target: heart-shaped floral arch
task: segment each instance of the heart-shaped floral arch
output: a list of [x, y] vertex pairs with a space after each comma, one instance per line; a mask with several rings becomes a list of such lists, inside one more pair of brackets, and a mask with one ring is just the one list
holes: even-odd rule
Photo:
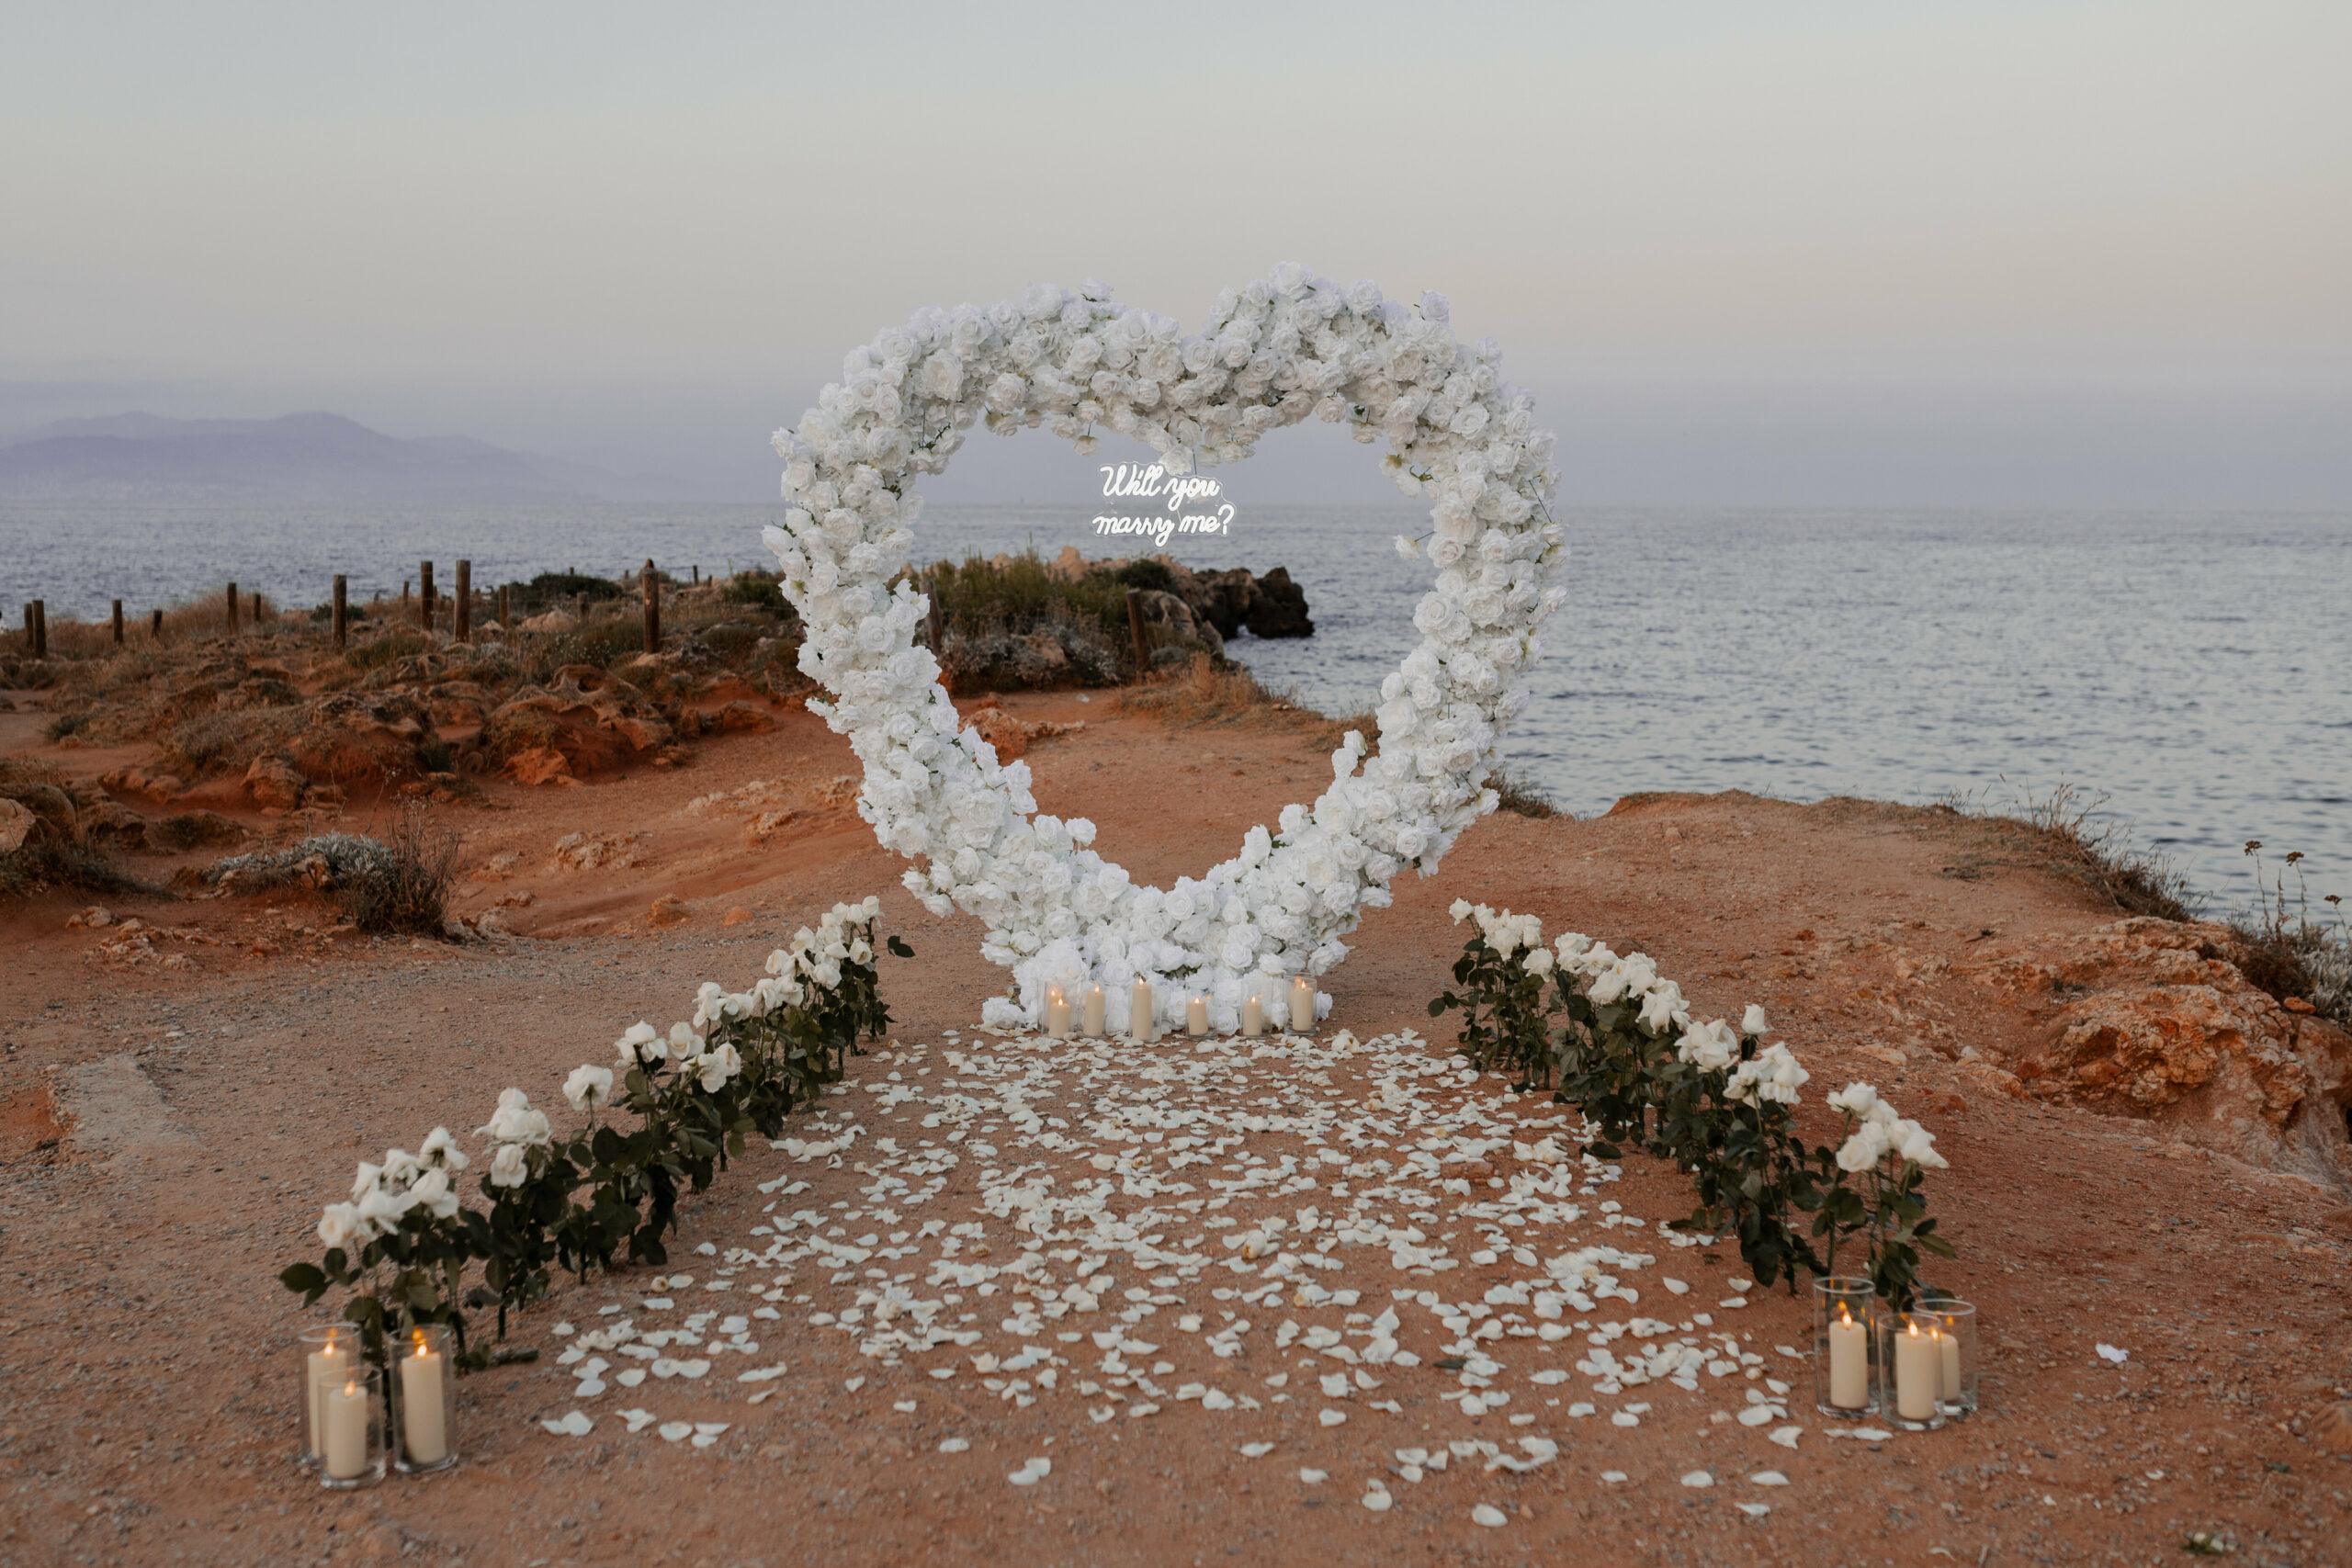
[[[858, 807], [884, 845], [928, 863], [903, 880], [935, 915], [958, 906], [988, 921], [984, 955], [1013, 970], [1012, 993], [987, 1004], [988, 1022], [1037, 1021], [1046, 987], [1103, 984], [1111, 1030], [1127, 1031], [1129, 980], [1152, 980], [1163, 1021], [1182, 1017], [1183, 993], [1207, 993], [1215, 1027], [1232, 1030], [1245, 997], [1262, 989], [1271, 1022], [1286, 1022], [1284, 975], [1321, 975], [1341, 961], [1363, 910], [1390, 903], [1389, 883], [1408, 863], [1429, 874], [1462, 830], [1498, 804], [1485, 784], [1506, 725], [1523, 708], [1543, 622], [1565, 596], [1553, 581], [1566, 552], [1544, 507], [1555, 485], [1551, 434], [1533, 428], [1531, 400], [1500, 379], [1497, 345], [1457, 344], [1442, 295], [1401, 305], [1366, 281], [1344, 288], [1286, 263], [1265, 280], [1221, 293], [1206, 331], [1186, 336], [1173, 319], [1114, 304], [1105, 288], [1031, 287], [1017, 302], [926, 310], [854, 351], [796, 429], [777, 433], [786, 520], [764, 532], [807, 631], [799, 667], [838, 699], [809, 705], [851, 741], [865, 773]], [[975, 421], [1004, 435], [1043, 423], [1091, 452], [1097, 426], [1148, 443], [1175, 474], [1246, 457], [1260, 435], [1314, 414], [1369, 443], [1385, 434], [1399, 488], [1434, 499], [1429, 543], [1396, 541], [1437, 570], [1413, 617], [1424, 639], [1382, 683], [1377, 756], [1354, 731], [1332, 756], [1333, 784], [1312, 806], [1286, 806], [1275, 831], [1251, 827], [1238, 856], [1169, 890], [1142, 886], [1092, 851], [1093, 824], [1037, 814], [1026, 763], [1001, 764], [990, 744], [960, 725], [932, 651], [913, 642], [929, 604], [902, 579], [920, 505], [911, 477], [942, 471]]]

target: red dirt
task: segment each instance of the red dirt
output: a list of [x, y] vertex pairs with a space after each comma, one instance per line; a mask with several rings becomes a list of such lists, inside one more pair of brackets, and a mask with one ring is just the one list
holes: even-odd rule
[[[2293, 1432], [2348, 1385], [2344, 1197], [2153, 1135], [2147, 1124], [2016, 1100], [1944, 1051], [2014, 1045], [2035, 1021], [1948, 971], [1988, 929], [2011, 944], [2111, 920], [2071, 885], [1997, 858], [1939, 875], [1982, 832], [1968, 821], [1850, 801], [1804, 808], [1737, 795], [1648, 799], [1591, 822], [1498, 817], [1469, 832], [1438, 877], [1404, 883], [1326, 987], [1359, 1037], [1419, 1026], [1461, 938], [1443, 911], [1454, 897], [1510, 906], [1654, 955], [1706, 1014], [1760, 1000], [1815, 1075], [1807, 1100], [1860, 1077], [1930, 1126], [1951, 1164], [1929, 1187], [1961, 1259], [1931, 1272], [1981, 1308], [1985, 1407], [1973, 1421], [1878, 1444], [1826, 1440], [1801, 1368], [1789, 1418], [1807, 1429], [1792, 1453], [1679, 1397], [1633, 1430], [1544, 1416], [1562, 1458], [1528, 1474], [1388, 1476], [1395, 1509], [1374, 1515], [1355, 1501], [1397, 1445], [1520, 1434], [1437, 1403], [1453, 1381], [1425, 1365], [1386, 1380], [1404, 1412], [1322, 1431], [1288, 1415], [1273, 1458], [1235, 1452], [1256, 1430], [1187, 1406], [1101, 1428], [1073, 1396], [1015, 1410], [960, 1378], [920, 1386], [786, 1313], [764, 1349], [792, 1368], [759, 1407], [715, 1374], [690, 1417], [732, 1423], [708, 1450], [622, 1433], [618, 1408], [679, 1404], [679, 1384], [578, 1399], [549, 1360], [469, 1379], [460, 1403], [465, 1461], [451, 1473], [331, 1497], [288, 1462], [294, 1331], [307, 1320], [273, 1275], [319, 1249], [311, 1227], [359, 1159], [446, 1124], [467, 1135], [509, 1082], [562, 1111], [554, 1085], [639, 1017], [666, 1024], [705, 976], [743, 984], [786, 931], [835, 900], [876, 892], [921, 960], [886, 963], [885, 987], [908, 1047], [972, 1025], [1002, 976], [979, 959], [974, 921], [930, 919], [896, 886], [899, 865], [825, 789], [853, 766], [846, 747], [804, 714], [769, 732], [705, 739], [693, 764], [565, 789], [485, 783], [483, 803], [440, 809], [467, 837], [461, 912], [499, 911], [533, 941], [460, 945], [326, 937], [333, 913], [305, 896], [109, 906], [201, 940], [157, 941], [183, 968], [91, 957], [117, 930], [65, 929], [82, 897], [0, 905], [0, 1561], [285, 1562], [401, 1555], [502, 1563], [897, 1562], [1014, 1551], [1045, 1562], [1486, 1561], [1544, 1554], [1645, 1562], [2141, 1562], [2176, 1557], [2187, 1531], [2221, 1531], [2249, 1562], [2338, 1562], [2352, 1469]], [[1030, 750], [1043, 807], [1095, 819], [1102, 851], [1149, 881], [1203, 868], [1329, 775], [1325, 756], [1287, 718], [1179, 729], [1062, 694], [1008, 700], [1019, 717], [1087, 723]], [[697, 1242], [741, 1245], [776, 1177], [815, 1183], [796, 1203], [855, 1202], [864, 1177], [757, 1147], [687, 1213], [675, 1269]], [[514, 1328], [521, 1344], [550, 1346], [549, 1325], [644, 1293], [644, 1273], [560, 1290]], [[1770, 1347], [1805, 1341], [1802, 1303], [1764, 1292], [1716, 1321]], [[1679, 1178], [1634, 1162], [1609, 1195], [1656, 1222], [1688, 1206]], [[780, 822], [756, 845], [739, 813], [682, 808], [758, 779], [779, 781]], [[635, 835], [636, 866], [550, 870], [556, 843], [570, 833]], [[81, 1120], [50, 1150], [19, 1134], [49, 1116], [51, 1087]], [[536, 1422], [578, 1406], [598, 1420], [589, 1438], [549, 1437]], [[1011, 1488], [1004, 1472], [1041, 1453], [1057, 1463], [1036, 1487]], [[978, 1190], [967, 1168], [936, 1211], [963, 1220]], [[1736, 1252], [1658, 1268], [1730, 1278]], [[1733, 1479], [1770, 1466], [1792, 1483], [1765, 1495]], [[684, 900], [684, 923], [646, 919], [662, 895]], [[1469, 1521], [1478, 1501], [1513, 1510], [1502, 1529]], [[85, 762], [0, 730], [0, 746]], [[2120, 1370], [2092, 1353], [2101, 1340], [2132, 1350]], [[1687, 1491], [1675, 1478], [1704, 1466], [1720, 1484]], [[933, 1451], [950, 1429], [972, 1439], [968, 1453]]]

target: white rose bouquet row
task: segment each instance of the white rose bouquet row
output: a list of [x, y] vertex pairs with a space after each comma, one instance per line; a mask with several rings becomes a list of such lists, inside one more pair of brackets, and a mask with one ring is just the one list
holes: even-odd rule
[[1544, 945], [1539, 919], [1456, 900], [1452, 915], [1478, 928], [1453, 966], [1454, 986], [1429, 1004], [1432, 1017], [1456, 1008], [1464, 1014], [1460, 1048], [1475, 1061], [1555, 1087], [1557, 1100], [1577, 1105], [1596, 1129], [1595, 1152], [1611, 1158], [1633, 1147], [1670, 1161], [1694, 1179], [1699, 1203], [1677, 1228], [1736, 1238], [1745, 1262], [1761, 1283], [1833, 1271], [1842, 1239], [1860, 1231], [1867, 1237], [1866, 1269], [1881, 1292], [1902, 1307], [1915, 1291], [1920, 1249], [1953, 1256], [1924, 1206], [1924, 1171], [1946, 1166], [1929, 1132], [1895, 1113], [1868, 1085], [1853, 1084], [1828, 1100], [1846, 1119], [1839, 1142], [1809, 1146], [1796, 1132], [1796, 1111], [1809, 1074], [1784, 1043], [1763, 1043], [1770, 1024], [1762, 1009], [1750, 1004], [1736, 1025], [1724, 1019], [1693, 1022], [1684, 994], [1645, 953], [1618, 954], [1577, 932]]
[[[1556, 483], [1550, 434], [1534, 427], [1531, 400], [1501, 380], [1496, 346], [1456, 343], [1442, 296], [1392, 302], [1368, 281], [1344, 287], [1286, 264], [1268, 280], [1222, 293], [1204, 331], [1186, 335], [1170, 318], [1115, 305], [1102, 286], [1031, 288], [1018, 301], [925, 310], [856, 349], [795, 428], [777, 433], [786, 517], [764, 536], [808, 629], [799, 666], [834, 696], [810, 705], [850, 740], [865, 769], [858, 808], [885, 845], [922, 863], [905, 883], [936, 914], [958, 906], [988, 922], [984, 953], [1013, 972], [1010, 995], [989, 1003], [985, 1022], [1038, 1022], [1046, 988], [1103, 985], [1113, 1032], [1126, 1032], [1131, 979], [1147, 979], [1168, 1006], [1206, 992], [1215, 1028], [1233, 1028], [1245, 997], [1282, 976], [1321, 975], [1340, 962], [1363, 911], [1389, 903], [1389, 884], [1408, 864], [1431, 871], [1462, 830], [1497, 804], [1485, 780], [1505, 728], [1523, 707], [1544, 621], [1560, 603], [1565, 547], [1544, 508]], [[974, 426], [1006, 434], [1043, 424], [1087, 452], [1104, 429], [1150, 444], [1172, 474], [1245, 457], [1265, 432], [1311, 417], [1349, 426], [1361, 442], [1386, 439], [1399, 488], [1432, 501], [1432, 534], [1398, 546], [1436, 573], [1413, 618], [1423, 640], [1382, 685], [1377, 757], [1354, 732], [1332, 756], [1332, 783], [1316, 802], [1284, 808], [1275, 831], [1253, 827], [1236, 858], [1166, 889], [1141, 886], [1093, 850], [1094, 825], [1037, 813], [1028, 771], [961, 726], [932, 652], [913, 641], [929, 603], [898, 574], [921, 511], [914, 479], [941, 470]]]
[[[707, 1190], [752, 1133], [775, 1137], [791, 1111], [839, 1078], [858, 1038], [888, 1030], [890, 1016], [880, 999], [876, 950], [879, 899], [836, 907], [769, 956], [766, 976], [739, 993], [707, 982], [698, 991], [692, 1017], [662, 1031], [640, 1021], [615, 1041], [612, 1061], [578, 1066], [561, 1084], [565, 1101], [586, 1120], [562, 1134], [520, 1088], [507, 1088], [478, 1136], [485, 1141], [479, 1190], [488, 1208], [463, 1206], [457, 1175], [476, 1164], [446, 1128], [435, 1128], [414, 1156], [398, 1149], [360, 1167], [350, 1201], [327, 1206], [317, 1228], [324, 1258], [286, 1268], [279, 1280], [311, 1303], [334, 1286], [350, 1292], [344, 1315], [361, 1326], [370, 1356], [381, 1358], [385, 1337], [427, 1322], [452, 1325], [469, 1368], [493, 1359], [488, 1347], [465, 1345], [465, 1308], [496, 1305], [502, 1339], [509, 1309], [543, 1295], [558, 1265], [582, 1276], [622, 1258], [661, 1265], [681, 1193]], [[913, 950], [892, 935], [888, 951], [910, 958]], [[480, 1284], [465, 1288], [466, 1271], [479, 1262]]]

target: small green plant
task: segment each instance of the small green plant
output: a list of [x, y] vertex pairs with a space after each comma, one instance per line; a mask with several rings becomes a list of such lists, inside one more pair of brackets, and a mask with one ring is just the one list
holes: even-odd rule
[[[1577, 1107], [1589, 1122], [1591, 1154], [1609, 1159], [1639, 1149], [1690, 1177], [1698, 1201], [1675, 1229], [1734, 1238], [1756, 1280], [1766, 1284], [1833, 1269], [1841, 1242], [1859, 1233], [1867, 1237], [1867, 1269], [1881, 1292], [1901, 1308], [1917, 1292], [1919, 1251], [1952, 1255], [1924, 1207], [1923, 1171], [1944, 1164], [1923, 1128], [1895, 1116], [1867, 1086], [1853, 1085], [1830, 1101], [1848, 1114], [1839, 1143], [1808, 1146], [1795, 1126], [1799, 1090], [1809, 1076], [1785, 1044], [1763, 1044], [1767, 1023], [1761, 1009], [1749, 1007], [1740, 1021], [1692, 1022], [1679, 987], [1640, 953], [1623, 957], [1572, 932], [1545, 949], [1537, 918], [1455, 902], [1453, 917], [1477, 925], [1453, 969], [1453, 986], [1428, 1004], [1431, 1016], [1461, 1010], [1460, 1051], [1476, 1064], [1531, 1083], [1555, 1084], [1555, 1100]], [[1826, 1260], [1813, 1237], [1826, 1240]]]
[[365, 671], [432, 651], [435, 645], [433, 640], [420, 634], [410, 632], [393, 632], [364, 642], [354, 643], [345, 651], [344, 659], [355, 669]]
[[[707, 983], [698, 994], [694, 1017], [662, 1032], [640, 1022], [621, 1034], [615, 1066], [580, 1066], [563, 1084], [565, 1099], [586, 1122], [560, 1136], [521, 1089], [506, 1089], [481, 1135], [490, 1143], [478, 1190], [487, 1207], [467, 1208], [457, 1187], [457, 1174], [473, 1165], [446, 1129], [435, 1128], [415, 1156], [397, 1149], [360, 1168], [350, 1201], [328, 1205], [318, 1228], [324, 1256], [284, 1268], [279, 1281], [310, 1305], [336, 1287], [345, 1291], [343, 1317], [360, 1326], [367, 1357], [384, 1367], [389, 1346], [420, 1325], [449, 1324], [461, 1346], [460, 1367], [476, 1371], [502, 1358], [491, 1344], [466, 1342], [467, 1312], [495, 1308], [500, 1340], [513, 1310], [545, 1295], [559, 1267], [582, 1278], [628, 1260], [663, 1264], [683, 1195], [707, 1190], [753, 1134], [777, 1136], [791, 1111], [839, 1079], [860, 1035], [888, 1027], [876, 969], [877, 899], [839, 907], [770, 957], [768, 978], [738, 994]], [[894, 935], [886, 950], [910, 959], [913, 950]]]

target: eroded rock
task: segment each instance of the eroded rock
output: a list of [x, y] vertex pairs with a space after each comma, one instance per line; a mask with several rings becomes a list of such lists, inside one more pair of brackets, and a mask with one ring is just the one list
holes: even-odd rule
[[1960, 970], [1980, 985], [2026, 1005], [2048, 1009], [2038, 1045], [2000, 1061], [2031, 1097], [2100, 1107], [2156, 1120], [2182, 1139], [2256, 1163], [2344, 1184], [2352, 1183], [2352, 1145], [2347, 1144], [2344, 1105], [2352, 1098], [2352, 1035], [2322, 1019], [2290, 1011], [2249, 983], [2238, 964], [2236, 941], [2224, 926], [2137, 917], [2076, 937], [2046, 939], [2029, 951], [1986, 953]]

